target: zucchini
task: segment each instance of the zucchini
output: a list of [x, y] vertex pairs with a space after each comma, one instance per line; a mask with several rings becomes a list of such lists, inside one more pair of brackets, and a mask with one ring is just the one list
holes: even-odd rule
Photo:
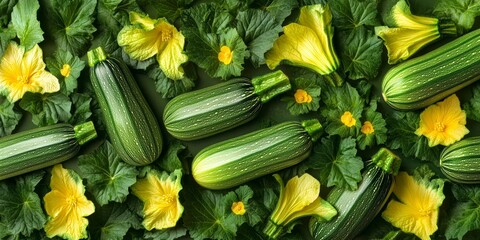
[[434, 50], [416, 58], [409, 60], [395, 66], [388, 71], [383, 79], [382, 86], [383, 97], [386, 103], [392, 107], [399, 110], [413, 110], [423, 108], [432, 104], [448, 96], [470, 84], [480, 79], [480, 28], [460, 37]]
[[440, 168], [444, 175], [452, 181], [457, 183], [470, 184], [476, 184], [480, 183], [480, 136], [466, 138], [451, 145], [443, 149], [440, 156]]
[[35, 128], [0, 138], [0, 180], [12, 177], [29, 172], [57, 164], [74, 157], [80, 151], [80, 146], [93, 139], [97, 136], [93, 123], [91, 121], [74, 126], [66, 123], [60, 123], [43, 127]]
[[208, 146], [200, 151], [195, 157], [192, 164], [192, 174], [197, 183], [204, 187], [211, 189], [224, 189], [236, 186], [251, 180], [277, 171], [298, 164], [309, 156], [314, 142], [320, 137], [322, 131], [322, 127], [318, 120], [314, 119], [301, 122], [295, 121], [290, 121], [275, 125], [271, 127], [259, 130], [234, 138]]
[[325, 200], [334, 206], [338, 213], [331, 221], [323, 221], [312, 218], [310, 222], [310, 232], [314, 239], [333, 239], [337, 240], [348, 239], [352, 239], [358, 234], [370, 223], [383, 207], [387, 201], [393, 190], [394, 182], [394, 177], [398, 172], [401, 162], [400, 158], [385, 148], [381, 148], [373, 157], [362, 174], [363, 178], [356, 191], [349, 191], [337, 187], [333, 188]]
[[257, 116], [263, 104], [275, 96], [288, 90], [291, 88], [288, 78], [281, 70], [251, 79], [241, 78], [234, 79], [208, 87], [179, 95], [168, 102], [164, 110], [163, 117], [164, 124], [168, 132], [174, 137], [181, 140], [194, 140], [204, 138], [236, 127], [251, 120]]
[[121, 158], [127, 163], [139, 166], [146, 165], [154, 161], [160, 156], [162, 149], [162, 138], [159, 125], [154, 115], [126, 64], [122, 61], [112, 57], [107, 57], [102, 48], [100, 47], [87, 53], [90, 70], [90, 77], [95, 94], [100, 106], [107, 132], [113, 146]]

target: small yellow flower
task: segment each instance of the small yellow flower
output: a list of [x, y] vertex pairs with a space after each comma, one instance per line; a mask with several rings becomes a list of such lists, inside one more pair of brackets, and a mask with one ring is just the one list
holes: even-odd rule
[[71, 66], [68, 64], [64, 64], [60, 70], [61, 75], [67, 78], [68, 77], [70, 76], [71, 70]]
[[159, 230], [174, 227], [182, 215], [184, 208], [181, 204], [179, 198], [179, 193], [182, 188], [181, 181], [182, 174], [180, 170], [176, 170], [171, 174], [164, 172], [160, 173], [155, 170], [150, 170], [144, 179], [138, 180], [132, 187], [133, 194], [144, 202], [143, 212], [144, 214], [143, 226], [148, 230], [156, 229]]
[[371, 122], [369, 121], [365, 121], [361, 128], [361, 132], [366, 135], [368, 135], [374, 133], [374, 128]]
[[294, 95], [294, 96], [296, 103], [302, 104], [303, 103], [311, 103], [312, 101], [312, 96], [308, 94], [309, 93], [302, 89], [297, 89]]
[[61, 164], [53, 166], [50, 185], [51, 191], [44, 196], [45, 208], [49, 218], [44, 228], [48, 238], [52, 238], [55, 236], [59, 236], [68, 239], [78, 239], [87, 238], [88, 236], [86, 229], [88, 224], [88, 220], [85, 217], [94, 213], [95, 209], [94, 204], [85, 197], [85, 189], [81, 179], [77, 174], [70, 170], [64, 169]]
[[264, 233], [271, 238], [274, 239], [280, 236], [283, 232], [285, 227], [299, 218], [313, 215], [324, 220], [328, 221], [334, 217], [337, 213], [336, 209], [331, 204], [324, 200], [319, 196], [320, 192], [320, 182], [308, 173], [304, 173], [301, 177], [296, 176], [290, 179], [285, 186], [280, 176], [277, 174], [273, 175], [280, 184], [280, 195], [276, 207], [271, 215], [267, 224], [264, 230]]
[[241, 201], [237, 202], [233, 202], [231, 208], [232, 212], [237, 215], [244, 215], [246, 212], [246, 210], [243, 202]]
[[439, 208], [442, 204], [445, 197], [443, 193], [443, 185], [436, 189], [416, 180], [405, 172], [401, 172], [395, 178], [396, 182], [393, 192], [399, 201], [395, 200], [391, 200], [382, 214], [383, 218], [394, 226], [399, 228], [405, 232], [414, 234], [423, 240], [430, 239], [430, 235], [434, 233], [438, 229], [437, 225], [439, 210]]
[[189, 59], [183, 52], [185, 38], [174, 26], [168, 23], [166, 19], [162, 18], [154, 20], [145, 15], [138, 13], [130, 12], [130, 21], [132, 25], [128, 25], [121, 29], [117, 37], [118, 44], [133, 58], [139, 60], [145, 60], [156, 55], [156, 58], [160, 68], [168, 78], [175, 80], [183, 79], [184, 71], [181, 65]]
[[350, 127], [355, 126], [356, 122], [356, 120], [353, 116], [351, 112], [347, 111], [341, 116], [341, 118], [340, 119], [343, 124], [348, 127]]
[[222, 46], [219, 53], [218, 54], [218, 60], [221, 62], [226, 65], [230, 64], [232, 61], [233, 55], [233, 51], [227, 46]]
[[420, 120], [419, 127], [415, 132], [418, 136], [423, 135], [428, 138], [430, 147], [438, 145], [448, 146], [462, 139], [470, 131], [465, 127], [466, 121], [466, 113], [461, 109], [460, 102], [457, 96], [455, 94], [442, 101], [430, 106], [423, 111], [420, 115]]
[[25, 52], [24, 47], [18, 45], [14, 42], [10, 42], [5, 51], [0, 63], [0, 91], [7, 91], [7, 97], [10, 102], [15, 102], [22, 98], [26, 92], [47, 93], [56, 92], [60, 90], [60, 85], [57, 78], [49, 72], [45, 70], [45, 64], [43, 61], [43, 54], [41, 48], [37, 45]]

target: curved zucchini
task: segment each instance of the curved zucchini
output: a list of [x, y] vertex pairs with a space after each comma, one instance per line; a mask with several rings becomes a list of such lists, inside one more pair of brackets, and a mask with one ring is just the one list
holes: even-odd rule
[[282, 71], [277, 71], [272, 73], [249, 80], [244, 78], [234, 79], [205, 88], [179, 95], [168, 102], [164, 110], [163, 117], [163, 121], [166, 128], [169, 133], [176, 138], [182, 140], [194, 140], [204, 138], [236, 127], [251, 120], [257, 116], [263, 104], [273, 97], [290, 89], [291, 87], [287, 76]]
[[296, 121], [285, 122], [280, 124], [208, 146], [199, 152], [195, 157], [192, 164], [192, 174], [197, 183], [204, 187], [211, 189], [224, 189], [236, 186], [251, 180], [297, 164], [307, 158], [310, 154], [313, 143], [320, 137], [322, 127], [317, 119], [300, 122]]
[[374, 218], [384, 206], [393, 190], [394, 182], [394, 177], [398, 172], [401, 163], [401, 159], [385, 148], [381, 148], [372, 158], [371, 162], [367, 166], [363, 173], [363, 178], [356, 191], [350, 191], [335, 187], [327, 196], [326, 201], [330, 203], [334, 206], [338, 213], [331, 221], [319, 221], [313, 217], [310, 222], [310, 232], [314, 239], [329, 239], [341, 240], [352, 239], [362, 231]]
[[434, 50], [416, 58], [406, 61], [391, 68], [386, 74], [383, 80], [382, 85], [383, 97], [387, 104], [396, 109], [403, 110], [413, 110], [422, 108], [430, 105], [448, 96], [470, 84], [480, 79], [480, 28], [460, 37]]
[[443, 150], [440, 157], [440, 168], [446, 177], [455, 182], [465, 184], [476, 184], [480, 183], [480, 137], [478, 136], [464, 139], [449, 146], [444, 149]]
[[90, 77], [95, 94], [101, 108], [106, 127], [107, 132], [115, 149], [123, 160], [129, 164], [141, 166], [149, 164], [158, 158], [162, 150], [162, 138], [159, 125], [152, 111], [148, 105], [130, 71], [123, 61], [114, 58], [106, 56], [102, 48], [99, 47], [87, 53], [90, 70]]
[[74, 126], [66, 123], [61, 123], [32, 129], [0, 138], [0, 180], [8, 178], [50, 166], [60, 163], [73, 157], [79, 152], [80, 146], [97, 137], [93, 122], [89, 122]]

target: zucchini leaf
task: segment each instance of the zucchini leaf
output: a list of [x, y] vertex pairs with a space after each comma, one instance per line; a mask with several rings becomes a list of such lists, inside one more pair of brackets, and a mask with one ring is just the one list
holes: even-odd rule
[[[287, 101], [287, 107], [289, 111], [292, 115], [298, 115], [307, 113], [313, 111], [317, 111], [320, 106], [320, 98], [321, 88], [318, 82], [313, 79], [306, 79], [301, 77], [293, 80], [292, 83], [292, 88], [293, 92], [291, 92], [289, 96], [282, 98], [282, 101]], [[297, 102], [296, 96], [300, 94], [298, 91], [304, 91], [311, 97], [310, 101], [302, 102]]]
[[10, 41], [15, 38], [16, 35], [15, 30], [10, 27], [6, 28], [0, 28], [0, 59], [3, 55], [3, 54], [7, 47]]
[[279, 34], [282, 30], [281, 24], [275, 20], [275, 18], [268, 12], [255, 9], [249, 9], [243, 12], [239, 12], [236, 18], [237, 21], [236, 28], [239, 34], [244, 40], [250, 54], [251, 60], [254, 66], [258, 67], [265, 62], [264, 54], [273, 46], [274, 41], [278, 38]]
[[2, 0], [4, 1], [0, 1], [0, 28], [6, 27], [10, 21], [11, 12], [13, 11], [13, 7], [16, 5], [18, 0]]
[[336, 0], [334, 1], [328, 1], [332, 11], [333, 19], [333, 25], [337, 28], [341, 30], [352, 30], [359, 27], [364, 26], [376, 26], [381, 24], [378, 18], [377, 5], [377, 0], [366, 0], [362, 1], [354, 0]]
[[22, 0], [17, 3], [13, 9], [11, 16], [12, 17], [11, 21], [13, 29], [17, 32], [15, 33], [20, 40], [20, 45], [24, 46], [28, 50], [30, 49], [38, 43], [42, 42], [44, 40], [43, 35], [43, 31], [40, 26], [40, 23], [37, 19], [37, 12], [40, 6], [37, 0]]
[[185, 35], [186, 39], [188, 39], [197, 35], [204, 35], [210, 33], [217, 33], [221, 32], [231, 25], [233, 18], [229, 13], [216, 4], [212, 3], [202, 3], [195, 6], [184, 11], [182, 14], [183, 31], [181, 32]]
[[160, 93], [163, 98], [172, 98], [183, 93], [187, 92], [191, 90], [195, 87], [195, 82], [196, 76], [194, 71], [189, 71], [185, 72], [184, 78], [179, 80], [175, 80], [167, 78], [163, 71], [158, 67], [153, 67], [148, 72], [148, 76], [155, 81], [155, 86], [156, 92]]
[[144, 11], [153, 19], [157, 19], [163, 17], [167, 18], [168, 21], [173, 23], [181, 14], [184, 9], [188, 9], [193, 1], [194, 0], [158, 0], [154, 1], [148, 0], [138, 0], [137, 2]]
[[289, 16], [294, 8], [298, 7], [298, 2], [294, 0], [257, 0], [253, 2], [251, 6], [254, 7], [268, 11], [275, 19], [278, 23], [283, 23], [285, 19]]
[[344, 73], [352, 80], [365, 79], [374, 79], [377, 75], [382, 62], [383, 42], [371, 31], [364, 27], [358, 27], [348, 34], [345, 32], [341, 32], [339, 36], [339, 49]]
[[153, 239], [172, 240], [179, 239], [183, 237], [187, 236], [187, 229], [183, 227], [177, 227], [179, 226], [176, 227], [163, 230], [158, 230], [146, 231], [143, 237], [145, 237], [142, 239]]
[[13, 104], [9, 101], [4, 96], [0, 96], [0, 137], [6, 136], [11, 134], [14, 129], [15, 129], [23, 115], [23, 113], [18, 111], [17, 112], [14, 104]]
[[71, 115], [70, 111], [71, 109], [72, 103], [69, 98], [69, 97], [62, 93], [44, 94], [27, 92], [24, 96], [20, 102], [20, 107], [26, 111], [30, 112], [32, 115], [32, 122], [37, 126], [42, 126], [51, 125], [60, 122], [66, 122], [70, 119]]
[[74, 91], [77, 87], [77, 80], [79, 77], [81, 72], [85, 67], [85, 62], [80, 59], [76, 56], [67, 51], [59, 51], [57, 50], [52, 57], [47, 57], [45, 61], [46, 65], [48, 69], [54, 76], [58, 78], [60, 83], [62, 92], [68, 95]]
[[415, 112], [401, 112], [395, 111], [386, 118], [387, 125], [389, 128], [389, 138], [387, 138], [387, 145], [392, 149], [401, 149], [402, 153], [405, 157], [414, 157], [422, 160], [431, 161], [435, 161], [439, 158], [442, 148], [441, 146], [437, 146], [430, 148], [428, 145], [428, 139], [425, 137], [416, 135], [415, 132], [419, 124], [419, 114]]
[[437, 4], [434, 9], [433, 12], [436, 16], [441, 17], [447, 17], [451, 19], [456, 23], [459, 34], [463, 34], [469, 31], [473, 27], [476, 17], [480, 15], [480, 1], [476, 0], [438, 0]]
[[469, 101], [464, 103], [463, 105], [463, 109], [464, 109], [467, 115], [467, 118], [480, 122], [480, 84], [475, 84], [472, 89], [472, 96]]
[[[372, 147], [376, 145], [380, 145], [386, 142], [387, 138], [387, 129], [386, 122], [380, 112], [377, 112], [377, 101], [372, 101], [369, 107], [365, 110], [363, 114], [363, 118], [362, 127], [358, 136], [357, 137], [357, 142], [360, 150], [364, 150], [368, 147]], [[372, 127], [372, 129], [369, 128]]]
[[99, 27], [100, 32], [111, 32], [115, 37], [120, 30], [124, 25], [129, 24], [129, 11], [135, 11], [139, 12], [140, 10], [135, 0], [98, 0], [97, 8], [96, 21], [99, 23], [95, 25]]
[[73, 105], [72, 106], [72, 115], [70, 119], [68, 121], [70, 124], [75, 125], [86, 122], [91, 117], [92, 113], [90, 109], [90, 104], [91, 106], [92, 99], [88, 94], [80, 93], [73, 93], [70, 97]]
[[130, 228], [136, 225], [141, 225], [140, 220], [132, 210], [128, 207], [123, 204], [116, 203], [112, 203], [97, 209], [90, 219], [90, 231], [93, 235], [89, 236], [93, 239], [98, 239], [121, 240], [123, 239]]
[[253, 190], [247, 185], [242, 185], [233, 191], [229, 192], [225, 195], [226, 206], [232, 208], [232, 205], [236, 202], [242, 202], [245, 206], [246, 211], [243, 215], [239, 215], [233, 214], [232, 217], [237, 219], [234, 221], [241, 225], [246, 222], [250, 226], [254, 226], [262, 220], [259, 210], [256, 204], [252, 199], [254, 194]]
[[97, 0], [86, 1], [76, 0], [65, 1], [63, 0], [52, 0], [50, 4], [47, 6], [47, 10], [50, 14], [49, 25], [51, 29], [50, 30], [57, 45], [58, 49], [64, 49], [78, 56], [83, 56], [88, 49], [93, 38], [93, 34], [96, 30], [93, 24], [94, 18], [94, 13], [97, 4]]
[[[41, 207], [41, 199], [35, 191], [36, 186], [40, 183], [45, 173], [44, 171], [36, 171], [31, 173], [22, 175], [17, 177], [6, 180], [0, 181], [0, 210], [0, 218], [5, 225], [8, 235], [13, 235], [17, 239], [28, 237], [36, 229], [42, 229], [47, 219]], [[20, 237], [21, 234], [25, 237]]]
[[129, 187], [135, 183], [138, 172], [134, 166], [124, 163], [115, 151], [112, 145], [107, 140], [92, 153], [90, 153], [79, 156], [78, 165], [82, 173], [82, 177], [87, 181], [87, 190], [92, 193], [96, 200], [100, 205], [104, 205], [111, 201], [116, 202], [124, 202], [129, 192]]
[[171, 139], [168, 143], [168, 149], [166, 153], [159, 160], [159, 166], [164, 170], [168, 172], [172, 172], [177, 169], [183, 169], [182, 162], [179, 156], [186, 148], [184, 145], [182, 145], [180, 141], [175, 140]]
[[315, 145], [311, 155], [307, 160], [306, 164], [313, 169], [318, 171], [318, 178], [322, 184], [326, 184], [327, 187], [335, 186], [341, 188], [351, 190], [356, 190], [358, 182], [362, 180], [361, 170], [363, 169], [364, 165], [361, 157], [357, 156], [357, 152], [355, 139], [350, 137], [343, 139], [337, 136], [333, 136], [328, 138], [323, 138], [321, 142], [317, 142]]
[[480, 230], [480, 187], [473, 185], [464, 185], [454, 184], [452, 187], [452, 191], [456, 201], [453, 207], [450, 219], [446, 230], [445, 235], [448, 239], [461, 239], [469, 232], [475, 230]]

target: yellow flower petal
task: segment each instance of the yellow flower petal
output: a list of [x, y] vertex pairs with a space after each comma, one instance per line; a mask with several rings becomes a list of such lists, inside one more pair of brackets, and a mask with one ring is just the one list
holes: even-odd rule
[[369, 121], [365, 121], [361, 128], [361, 132], [366, 135], [368, 135], [374, 133], [374, 128], [371, 122]]
[[157, 55], [157, 61], [159, 64], [160, 68], [168, 78], [175, 80], [183, 79], [184, 75], [184, 70], [182, 64], [188, 61], [188, 57], [183, 51], [185, 39], [183, 35], [175, 29], [173, 27], [173, 35], [171, 40], [169, 40], [165, 47], [161, 53], [161, 54]]
[[232, 61], [233, 56], [233, 52], [231, 50], [228, 46], [223, 46], [220, 48], [220, 52], [218, 54], [218, 60], [224, 64], [227, 65], [231, 63]]
[[295, 93], [294, 92], [294, 96], [296, 103], [302, 104], [303, 103], [311, 103], [313, 98], [312, 97], [312, 96], [308, 94], [309, 93], [302, 89], [297, 89]]
[[179, 200], [179, 192], [182, 188], [180, 183], [181, 177], [181, 171], [179, 170], [174, 171], [170, 176], [165, 172], [161, 174], [154, 170], [149, 171], [146, 176], [146, 177], [137, 181], [132, 187], [132, 191], [138, 198], [144, 202], [144, 209], [143, 207], [144, 219], [143, 224], [147, 230], [156, 229], [160, 230], [167, 228], [174, 227], [181, 216], [184, 209]]
[[128, 25], [123, 27], [119, 33], [117, 39], [119, 46], [123, 47], [125, 52], [129, 54], [133, 58], [142, 61], [154, 56], [158, 51], [158, 46], [160, 41], [159, 34], [158, 30], [147, 31], [141, 28], [132, 25]]
[[395, 4], [392, 10], [392, 17], [395, 22], [397, 27], [404, 28], [420, 30], [424, 30], [428, 26], [433, 27], [431, 26], [437, 27], [438, 22], [437, 18], [418, 16], [412, 14], [410, 8], [405, 0], [401, 0]]
[[289, 217], [286, 221], [287, 222], [291, 222], [302, 217], [307, 216], [315, 216], [317, 219], [327, 221], [331, 220], [333, 217], [337, 215], [337, 211], [336, 210], [331, 204], [320, 197], [319, 196], [316, 200], [304, 208], [300, 211], [292, 214]]
[[60, 70], [61, 75], [65, 77], [69, 77], [71, 72], [71, 66], [68, 64], [64, 64]]
[[154, 29], [155, 27], [156, 21], [148, 17], [147, 15], [135, 12], [131, 11], [133, 12], [129, 12], [129, 19], [132, 24], [136, 24], [140, 25], [140, 27], [147, 31], [150, 31]]
[[423, 135], [429, 139], [429, 146], [443, 145], [446, 146], [450, 145], [462, 139], [470, 131], [465, 127], [466, 121], [466, 113], [461, 109], [460, 102], [457, 96], [455, 94], [442, 101], [428, 107], [420, 114], [420, 119], [419, 128], [414, 132], [418, 135]]
[[347, 111], [341, 116], [341, 118], [340, 119], [343, 124], [348, 127], [352, 127], [356, 125], [356, 120], [353, 116], [351, 112]]
[[233, 202], [231, 208], [232, 212], [237, 215], [244, 215], [246, 212], [245, 206], [242, 201], [238, 201], [240, 202]]

